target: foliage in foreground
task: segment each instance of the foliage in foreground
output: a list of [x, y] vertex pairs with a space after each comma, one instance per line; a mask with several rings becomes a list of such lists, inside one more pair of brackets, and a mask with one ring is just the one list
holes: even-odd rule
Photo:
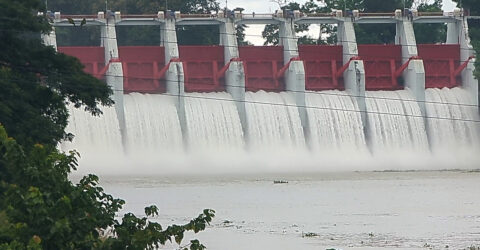
[[[152, 249], [164, 244], [168, 241], [175, 241], [180, 244], [186, 231], [200, 232], [213, 219], [214, 211], [208, 209], [185, 225], [174, 225], [163, 228], [160, 224], [148, 220], [158, 215], [158, 210], [154, 205], [145, 209], [146, 216], [140, 218], [130, 213], [125, 214], [120, 222], [114, 218], [125, 202], [106, 193], [98, 184], [98, 177], [91, 175], [85, 176], [77, 185], [68, 180], [68, 174], [77, 168], [77, 152], [66, 154], [60, 152], [54, 147], [61, 141], [72, 137], [65, 133], [68, 117], [67, 102], [78, 108], [82, 107], [94, 115], [101, 115], [100, 104], [108, 106], [114, 104], [110, 97], [112, 90], [102, 81], [84, 72], [83, 67], [79, 60], [57, 52], [51, 47], [43, 45], [39, 35], [52, 31], [47, 16], [36, 16], [37, 11], [44, 11], [42, 0], [0, 0], [0, 124], [0, 166], [0, 249]], [[195, 240], [184, 246], [193, 249], [205, 249], [203, 245]], [[7, 131], [17, 140], [7, 137]]]
[[[196, 233], [205, 229], [214, 216], [214, 211], [209, 209], [204, 210], [202, 214], [185, 225], [173, 225], [163, 228], [159, 223], [153, 222], [148, 219], [158, 215], [158, 209], [154, 206], [145, 208], [146, 216], [140, 218], [131, 213], [124, 214], [121, 223], [115, 219], [115, 215], [122, 207], [125, 202], [106, 193], [98, 184], [98, 177], [91, 175], [83, 177], [77, 185], [68, 180], [68, 174], [77, 167], [77, 152], [72, 152], [68, 155], [38, 144], [27, 154], [13, 138], [8, 137], [4, 128], [0, 124], [0, 249], [153, 249], [173, 240], [181, 245], [185, 231], [192, 231]], [[198, 240], [193, 240], [183, 248], [198, 249], [206, 249]]]
[[95, 115], [101, 114], [100, 105], [110, 105], [114, 103], [110, 98], [112, 91], [105, 83], [90, 75], [83, 72], [83, 67], [78, 59], [56, 52], [54, 48], [43, 45], [40, 39], [40, 34], [46, 34], [52, 30], [48, 20], [45, 16], [36, 16], [37, 11], [42, 10], [43, 3], [38, 0], [0, 0], [0, 121], [11, 135], [27, 150], [36, 143], [40, 143], [45, 146], [55, 147], [62, 139], [72, 138], [65, 133], [68, 117], [66, 104], [70, 103], [77, 108], [81, 107]]

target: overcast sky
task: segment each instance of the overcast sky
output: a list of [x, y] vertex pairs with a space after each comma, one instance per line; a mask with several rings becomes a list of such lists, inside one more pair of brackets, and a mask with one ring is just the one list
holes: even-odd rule
[[[244, 13], [250, 13], [254, 12], [258, 14], [261, 13], [272, 13], [280, 7], [275, 3], [269, 0], [218, 0], [222, 8], [227, 4], [230, 9], [237, 7], [241, 7], [245, 9]], [[250, 25], [246, 32], [246, 39], [256, 45], [262, 45], [264, 40], [261, 35], [264, 25]], [[443, 0], [443, 11], [452, 11], [456, 5], [451, 0]], [[318, 26], [311, 25], [311, 29], [309, 33], [314, 34], [318, 34]], [[300, 3], [304, 3], [309, 0], [297, 0], [296, 2]]]

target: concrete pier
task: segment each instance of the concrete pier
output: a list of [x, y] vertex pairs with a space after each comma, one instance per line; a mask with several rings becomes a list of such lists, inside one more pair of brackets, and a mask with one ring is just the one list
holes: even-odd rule
[[174, 100], [178, 115], [180, 124], [183, 132], [186, 132], [186, 122], [184, 102], [185, 95], [184, 80], [185, 78], [183, 66], [179, 59], [179, 52], [176, 33], [175, 18], [171, 16], [167, 16], [160, 24], [160, 36], [161, 44], [165, 49], [165, 62], [168, 66], [168, 69], [165, 74], [167, 96], [168, 94]]
[[284, 64], [289, 66], [285, 73], [285, 75], [286, 91], [291, 93], [294, 98], [297, 105], [304, 132], [307, 127], [307, 121], [308, 123], [307, 115], [305, 97], [305, 73], [303, 61], [300, 60], [299, 55], [296, 35], [294, 31], [294, 17], [290, 18], [284, 18], [279, 25], [279, 37], [280, 45], [283, 45], [284, 55]]
[[245, 83], [245, 75], [243, 62], [239, 60], [239, 53], [234, 20], [228, 17], [221, 18], [222, 22], [219, 26], [220, 32], [220, 45], [224, 47], [224, 64], [229, 65], [227, 70], [225, 73], [225, 89], [232, 97], [235, 102], [241, 123], [244, 130], [245, 131], [247, 127], [246, 123], [245, 92], [246, 88]]
[[[123, 79], [123, 71], [122, 64], [119, 60], [117, 38], [115, 26], [115, 16], [108, 13], [105, 16], [105, 24], [101, 26], [101, 46], [104, 47], [105, 55], [105, 64], [108, 68], [105, 74], [106, 83], [113, 89], [113, 99], [115, 102], [115, 107], [124, 145], [125, 145], [126, 133], [126, 127], [124, 109], [124, 101], [123, 88], [124, 84]], [[99, 13], [99, 16], [103, 16], [103, 13]]]
[[405, 87], [409, 88], [416, 99], [420, 108], [421, 112], [424, 117], [426, 116], [425, 97], [425, 72], [423, 62], [418, 56], [417, 46], [412, 22], [407, 17], [401, 17], [397, 19], [396, 28], [396, 33], [395, 42], [397, 45], [401, 45], [402, 51], [402, 64], [408, 63], [407, 68], [403, 71], [402, 75]]
[[343, 46], [343, 65], [349, 64], [347, 68], [343, 73], [345, 88], [351, 94], [356, 97], [357, 103], [358, 104], [364, 126], [366, 126], [367, 119], [365, 95], [365, 73], [363, 61], [358, 58], [358, 51], [353, 23], [349, 17], [338, 23], [338, 31], [337, 36], [338, 44]]

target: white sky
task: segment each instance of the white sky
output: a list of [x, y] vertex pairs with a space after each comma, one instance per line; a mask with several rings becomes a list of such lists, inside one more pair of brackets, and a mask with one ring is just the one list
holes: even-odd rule
[[[263, 13], [274, 13], [280, 7], [275, 3], [269, 0], [219, 0], [221, 8], [224, 8], [227, 4], [230, 9], [237, 7], [241, 7], [245, 9], [244, 13], [250, 13], [254, 12], [258, 14]], [[256, 45], [262, 45], [264, 41], [261, 35], [262, 30], [263, 32], [264, 25], [250, 25], [246, 30], [246, 40], [247, 40]], [[453, 11], [456, 5], [450, 0], [443, 0], [443, 11]], [[310, 34], [319, 34], [318, 26], [311, 25]], [[296, 2], [303, 4], [309, 0], [296, 0]]]

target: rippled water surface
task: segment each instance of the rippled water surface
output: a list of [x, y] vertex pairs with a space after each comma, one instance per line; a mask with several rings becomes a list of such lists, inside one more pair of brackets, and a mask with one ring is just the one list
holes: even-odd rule
[[[108, 193], [126, 200], [126, 205], [122, 213], [129, 211], [142, 216], [144, 206], [155, 204], [160, 208], [160, 215], [157, 219], [164, 225], [175, 223], [184, 223], [197, 215], [205, 208], [216, 209], [216, 216], [211, 226], [196, 236], [209, 249], [322, 249], [330, 248], [341, 249], [382, 249], [387, 248], [412, 249], [463, 249], [472, 245], [480, 246], [480, 172], [447, 171], [443, 172], [363, 172], [284, 175], [214, 176], [205, 177], [193, 176], [160, 177], [150, 176], [123, 177], [101, 176], [101, 183]], [[283, 184], [274, 184], [275, 180], [288, 181]], [[173, 249], [177, 246], [173, 245], [165, 247]]]

